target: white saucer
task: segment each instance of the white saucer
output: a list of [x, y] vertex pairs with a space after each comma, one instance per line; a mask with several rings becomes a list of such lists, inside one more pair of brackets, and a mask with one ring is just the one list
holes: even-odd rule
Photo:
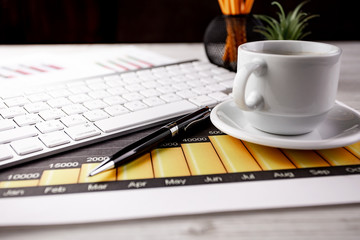
[[267, 146], [283, 148], [298, 149], [326, 149], [346, 146], [356, 142], [360, 141], [360, 113], [342, 103], [337, 101], [333, 108], [329, 113], [325, 121], [320, 124], [315, 130], [307, 134], [292, 136], [288, 136], [272, 134], [261, 131], [251, 126], [251, 125], [245, 118], [242, 110], [239, 109], [235, 104], [233, 100], [229, 100], [219, 104], [212, 110], [210, 117], [213, 124], [220, 130], [229, 135], [239, 139]]

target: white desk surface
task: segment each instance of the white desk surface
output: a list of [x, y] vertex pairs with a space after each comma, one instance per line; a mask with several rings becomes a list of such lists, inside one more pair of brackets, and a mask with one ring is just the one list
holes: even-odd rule
[[[80, 240], [101, 239], [202, 239], [210, 240], [215, 239], [343, 239], [360, 239], [360, 204], [284, 209], [279, 209], [252, 211], [245, 211], [198, 215], [169, 217], [99, 223], [61, 226], [15, 227], [0, 228], [0, 239], [8, 240], [31, 239], [43, 240], [52, 239], [76, 239]], [[342, 65], [338, 95], [337, 99], [360, 111], [360, 42], [330, 42], [337, 45], [343, 49]], [[192, 44], [135, 44], [140, 47], [182, 60], [189, 59], [196, 59], [207, 60], [203, 45], [199, 43]], [[89, 48], [106, 48], [119, 46], [115, 44], [109, 45], [49, 45], [23, 46], [19, 45], [9, 46], [0, 46], [0, 55], [5, 56], [21, 55], [38, 51], [53, 52], [62, 52], [85, 51]]]

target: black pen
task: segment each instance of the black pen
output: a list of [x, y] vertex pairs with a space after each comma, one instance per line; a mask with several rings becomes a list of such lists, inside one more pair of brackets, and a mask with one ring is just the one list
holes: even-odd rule
[[90, 172], [89, 176], [93, 176], [99, 173], [115, 167], [123, 165], [128, 163], [134, 160], [141, 155], [147, 151], [152, 149], [162, 142], [183, 133], [187, 132], [194, 125], [208, 118], [210, 114], [211, 110], [207, 106], [195, 112], [185, 116], [162, 127], [158, 130], [140, 140], [129, 145], [117, 152], [109, 159], [104, 161], [98, 166]]

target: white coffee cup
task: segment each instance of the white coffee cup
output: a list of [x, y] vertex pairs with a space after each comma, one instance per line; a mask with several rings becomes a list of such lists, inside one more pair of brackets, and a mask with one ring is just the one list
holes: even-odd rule
[[315, 42], [284, 40], [276, 40], [274, 41], [266, 41], [250, 42], [240, 45], [238, 49], [238, 70], [234, 81], [233, 90], [234, 101], [240, 109], [244, 111], [244, 115], [251, 125], [263, 131], [276, 134], [291, 135], [304, 134], [312, 131], [322, 122], [335, 103], [339, 77], [341, 49], [333, 45]]

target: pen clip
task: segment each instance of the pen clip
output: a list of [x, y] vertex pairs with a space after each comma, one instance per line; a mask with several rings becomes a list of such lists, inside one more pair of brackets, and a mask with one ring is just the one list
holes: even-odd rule
[[205, 113], [202, 117], [191, 122], [187, 125], [184, 127], [184, 129], [185, 133], [188, 129], [189, 128], [191, 128], [194, 124], [198, 124], [197, 123], [202, 121], [209, 117], [210, 113], [210, 111], [209, 111]]

